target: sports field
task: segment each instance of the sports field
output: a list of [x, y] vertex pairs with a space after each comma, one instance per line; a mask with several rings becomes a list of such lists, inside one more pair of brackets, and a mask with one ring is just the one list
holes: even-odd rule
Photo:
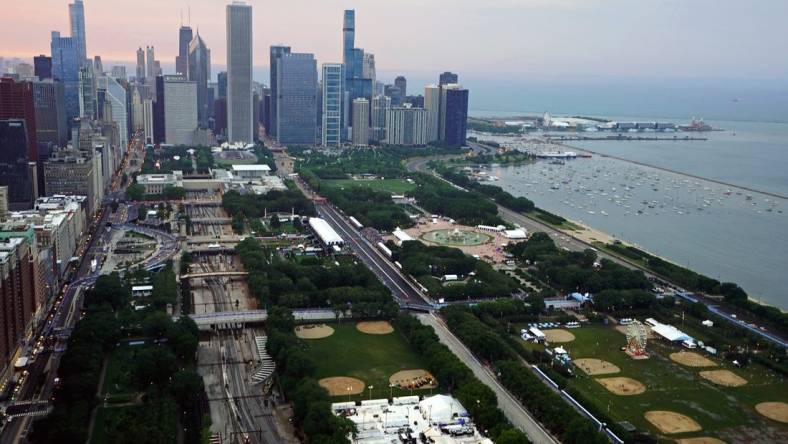
[[343, 179], [337, 179], [333, 180], [327, 180], [323, 182], [327, 185], [335, 187], [347, 188], [354, 187], [363, 187], [370, 188], [377, 191], [385, 191], [394, 194], [403, 194], [416, 188], [416, 185], [411, 183], [404, 179], [375, 179], [365, 180]]
[[[711, 358], [717, 366], [702, 368], [685, 366], [669, 359], [669, 354], [680, 351], [679, 347], [653, 341], [649, 342], [650, 360], [633, 360], [619, 349], [625, 345], [625, 336], [614, 328], [601, 326], [586, 326], [572, 330], [575, 340], [561, 344], [574, 359], [592, 358], [605, 361], [620, 369], [615, 374], [591, 375], [578, 368], [573, 368], [578, 377], [570, 380], [569, 386], [578, 390], [588, 399], [595, 401], [599, 410], [608, 411], [613, 420], [630, 422], [639, 430], [670, 439], [712, 436], [728, 441], [771, 442], [788, 439], [788, 426], [765, 418], [754, 409], [756, 405], [765, 401], [785, 401], [784, 393], [788, 393], [788, 382], [773, 372], [754, 363], [744, 369], [734, 368], [716, 358]], [[679, 413], [699, 423], [701, 431], [665, 434], [653, 423], [645, 418], [648, 411], [663, 411]], [[700, 371], [725, 369], [748, 382], [744, 385], [734, 387], [716, 384], [701, 376]], [[646, 387], [644, 392], [635, 395], [630, 379]]]
[[[372, 398], [384, 398], [389, 396], [389, 378], [397, 372], [424, 368], [424, 363], [420, 356], [410, 349], [404, 338], [396, 331], [386, 334], [366, 334], [358, 330], [355, 322], [345, 321], [340, 324], [333, 323], [329, 324], [334, 330], [334, 334], [326, 338], [306, 340], [304, 342], [309, 348], [309, 352], [317, 364], [315, 376], [318, 380], [335, 377], [346, 377], [355, 378], [364, 382], [363, 394], [351, 399], [367, 399], [369, 395], [368, 385], [373, 385]], [[393, 391], [394, 396], [410, 394], [409, 390], [395, 389]]]

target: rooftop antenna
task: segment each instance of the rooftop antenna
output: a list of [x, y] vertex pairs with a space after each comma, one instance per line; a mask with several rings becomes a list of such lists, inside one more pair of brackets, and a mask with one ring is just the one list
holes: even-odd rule
[[187, 7], [188, 15], [188, 22], [189, 26], [191, 25], [190, 14], [190, 6]]

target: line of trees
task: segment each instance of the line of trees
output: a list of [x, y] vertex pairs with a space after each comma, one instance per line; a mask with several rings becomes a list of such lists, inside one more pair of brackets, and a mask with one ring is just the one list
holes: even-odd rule
[[296, 188], [289, 188], [286, 190], [273, 190], [261, 195], [253, 194], [241, 194], [234, 190], [229, 191], [222, 196], [222, 206], [228, 213], [231, 216], [241, 215], [247, 218], [258, 218], [264, 216], [266, 212], [278, 212], [289, 213], [294, 211], [297, 214], [303, 216], [311, 216], [316, 214], [313, 203], [308, 199]]
[[533, 211], [535, 207], [534, 203], [530, 200], [524, 197], [516, 197], [505, 191], [500, 187], [494, 185], [482, 184], [469, 178], [464, 174], [455, 171], [449, 168], [440, 168], [438, 171], [444, 178], [464, 188], [476, 191], [483, 195], [492, 199], [498, 204], [515, 211], [525, 213]]
[[507, 225], [498, 215], [497, 206], [492, 202], [483, 198], [480, 194], [458, 189], [435, 177], [424, 174], [418, 174], [415, 178], [418, 187], [407, 194], [416, 199], [422, 207], [431, 213], [449, 217], [458, 221], [463, 224], [474, 226], [479, 224], [490, 225]]

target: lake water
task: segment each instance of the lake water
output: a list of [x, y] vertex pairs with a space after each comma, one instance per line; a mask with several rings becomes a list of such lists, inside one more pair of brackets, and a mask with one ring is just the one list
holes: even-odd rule
[[[590, 159], [571, 160], [562, 165], [541, 161], [525, 166], [495, 168], [492, 173], [501, 179], [496, 183], [509, 192], [530, 198], [539, 206], [573, 220], [579, 221], [714, 278], [738, 283], [754, 298], [788, 310], [788, 200], [643, 166], [594, 154]], [[571, 146], [621, 158], [788, 197], [788, 124], [774, 123], [716, 121], [709, 123], [726, 131], [704, 133], [708, 141], [664, 141], [658, 142], [606, 141], [566, 142]]]

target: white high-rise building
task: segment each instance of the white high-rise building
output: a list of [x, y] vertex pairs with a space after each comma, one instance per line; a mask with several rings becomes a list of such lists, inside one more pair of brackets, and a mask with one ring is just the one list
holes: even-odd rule
[[164, 76], [164, 109], [165, 143], [176, 145], [187, 145], [192, 144], [193, 134], [198, 125], [197, 83], [185, 80], [180, 76]]
[[427, 111], [422, 108], [400, 107], [389, 108], [386, 114], [386, 136], [385, 143], [392, 145], [419, 146], [427, 144]]
[[125, 154], [128, 145], [127, 108], [127, 92], [125, 88], [113, 78], [106, 76], [101, 76], [97, 78], [97, 88], [105, 91], [105, 102], [109, 102], [112, 110], [112, 121], [116, 123], [118, 127], [120, 150], [121, 154]]
[[227, 60], [227, 136], [228, 142], [240, 142], [253, 143], [253, 137], [252, 72], [252, 34], [252, 6], [239, 2], [234, 2], [226, 6]]
[[385, 140], [386, 136], [386, 113], [389, 108], [391, 108], [391, 98], [383, 95], [377, 95], [372, 99], [371, 108], [371, 125], [370, 140], [377, 142], [381, 142]]
[[429, 85], [425, 87], [424, 96], [424, 108], [427, 112], [427, 142], [437, 141], [439, 138], [440, 112], [441, 94], [441, 87], [434, 85]]
[[344, 99], [344, 65], [340, 63], [324, 63], [322, 69], [322, 146], [340, 146], [342, 141], [342, 129], [343, 113], [342, 107]]
[[370, 140], [369, 133], [369, 115], [370, 105], [369, 101], [363, 98], [357, 98], [353, 100], [353, 108], [352, 113], [353, 117], [352, 134], [352, 143], [356, 146], [367, 146]]

